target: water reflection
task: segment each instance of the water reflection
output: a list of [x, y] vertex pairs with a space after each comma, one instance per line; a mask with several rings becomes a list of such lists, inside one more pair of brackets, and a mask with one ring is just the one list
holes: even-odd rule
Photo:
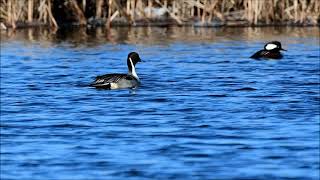
[[4, 42], [12, 40], [24, 41], [28, 41], [32, 42], [36, 41], [49, 43], [50, 42], [54, 43], [65, 42], [71, 43], [75, 45], [82, 45], [95, 46], [103, 43], [138, 44], [163, 44], [177, 41], [194, 42], [218, 42], [234, 40], [251, 41], [268, 41], [276, 39], [281, 41], [282, 40], [287, 39], [288, 36], [292, 37], [293, 42], [295, 37], [297, 38], [302, 38], [315, 37], [319, 40], [319, 27], [263, 27], [259, 28], [241, 27], [205, 28], [183, 27], [115, 27], [110, 29], [100, 28], [84, 28], [74, 27], [72, 28], [61, 28], [57, 30], [45, 28], [35, 28], [15, 30], [1, 31], [1, 40]]

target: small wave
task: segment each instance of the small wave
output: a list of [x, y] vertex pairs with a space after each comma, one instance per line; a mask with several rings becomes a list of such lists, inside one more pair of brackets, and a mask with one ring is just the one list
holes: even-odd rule
[[208, 125], [204, 124], [206, 125], [200, 125], [196, 127], [203, 128], [208, 128], [212, 126]]
[[206, 95], [209, 97], [227, 97], [227, 95], [223, 94], [214, 94], [210, 95]]
[[234, 91], [256, 91], [257, 89], [249, 87], [245, 87], [243, 88], [237, 89]]

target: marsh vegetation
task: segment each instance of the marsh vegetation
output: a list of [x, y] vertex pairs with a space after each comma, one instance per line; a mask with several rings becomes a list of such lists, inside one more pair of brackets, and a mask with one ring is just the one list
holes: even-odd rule
[[65, 25], [82, 25], [105, 26], [107, 27], [119, 25], [132, 26], [145, 26], [150, 25], [157, 26], [180, 25], [209, 26], [252, 26], [275, 25], [319, 25], [320, 3], [318, 0], [270, 0], [266, 1], [256, 0], [235, 0], [231, 1], [227, 0], [59, 0], [1, 0], [0, 13], [1, 16], [0, 21], [3, 27], [11, 27], [13, 28], [31, 26], [46, 25], [56, 28]]

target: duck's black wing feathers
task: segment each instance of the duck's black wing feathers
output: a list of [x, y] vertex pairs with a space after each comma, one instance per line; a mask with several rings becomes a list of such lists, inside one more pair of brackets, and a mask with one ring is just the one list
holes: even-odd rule
[[90, 84], [92, 85], [91, 86], [97, 87], [110, 88], [110, 83], [115, 83], [119, 82], [120, 79], [133, 80], [134, 78], [133, 76], [125, 74], [107, 74], [105, 75], [97, 76], [94, 82]]
[[268, 53], [268, 52], [264, 50], [259, 50], [261, 51], [258, 51], [249, 58], [258, 59], [263, 57], [263, 55], [264, 55]]
[[257, 52], [250, 57], [251, 58], [256, 59], [265, 58], [269, 59], [267, 58], [274, 59], [281, 59], [283, 57], [281, 53], [277, 51], [269, 51], [265, 50], [261, 50]]

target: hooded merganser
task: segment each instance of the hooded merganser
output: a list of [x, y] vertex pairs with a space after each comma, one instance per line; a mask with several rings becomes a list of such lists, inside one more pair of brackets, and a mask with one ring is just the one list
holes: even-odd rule
[[137, 74], [135, 69], [135, 65], [139, 62], [141, 62], [141, 60], [137, 52], [132, 52], [130, 53], [129, 53], [127, 58], [128, 74], [108, 74], [100, 76], [97, 76], [95, 80], [91, 85], [92, 86], [97, 88], [110, 89], [134, 88], [135, 88], [140, 84], [140, 80]]
[[281, 43], [277, 41], [271, 41], [273, 42], [268, 42], [264, 47], [264, 49], [257, 52], [250, 57], [251, 58], [255, 59], [266, 58], [277, 59], [281, 59], [283, 57], [281, 53], [280, 54], [280, 50], [287, 51], [281, 47]]

